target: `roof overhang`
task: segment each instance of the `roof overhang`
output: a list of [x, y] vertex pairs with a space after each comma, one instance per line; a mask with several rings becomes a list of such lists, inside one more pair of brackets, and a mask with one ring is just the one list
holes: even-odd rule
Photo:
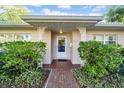
[[124, 27], [124, 23], [98, 23], [100, 24], [96, 24], [95, 26], [104, 27]]
[[124, 23], [99, 23], [95, 25], [95, 28], [98, 29], [103, 29], [116, 30], [124, 30]]
[[65, 21], [63, 20], [68, 21], [76, 21], [74, 22], [79, 21], [101, 21], [102, 20], [102, 16], [48, 16], [34, 15], [24, 15], [26, 16], [21, 16], [22, 19], [27, 21], [30, 20], [38, 20], [42, 22], [43, 21], [48, 21], [49, 22], [51, 20], [56, 21], [54, 20], [58, 21], [56, 20], [61, 21]]
[[60, 25], [65, 24], [71, 24], [79, 27], [80, 26], [87, 26], [85, 27], [90, 26], [96, 24], [103, 19], [102, 18], [101, 16], [48, 16], [34, 15], [27, 15], [25, 16], [21, 16], [22, 19], [28, 23], [34, 26], [46, 26], [47, 24], [48, 27], [52, 27], [50, 26], [54, 23], [55, 25], [59, 25], [58, 24]]
[[15, 24], [11, 24], [7, 25], [9, 24], [3, 24], [5, 25], [0, 25], [0, 28], [4, 27], [2, 28], [7, 27], [32, 27], [34, 26], [26, 25], [21, 25]]
[[34, 27], [27, 23], [23, 22], [0, 22], [0, 29], [10, 29], [8, 28], [15, 29], [30, 29], [34, 28]]
[[49, 16], [33, 15], [24, 15], [26, 16], [21, 16], [22, 20], [24, 20], [24, 21], [19, 23], [3, 22], [0, 23], [0, 29], [10, 29], [8, 28], [15, 29], [37, 29], [37, 27], [48, 26], [46, 27], [52, 30], [58, 31], [60, 28], [67, 30], [72, 30], [77, 28], [78, 27], [87, 27], [87, 29], [98, 29], [105, 30], [103, 29], [116, 30], [124, 30], [124, 23], [110, 23], [98, 22], [101, 21], [103, 19], [102, 16]]

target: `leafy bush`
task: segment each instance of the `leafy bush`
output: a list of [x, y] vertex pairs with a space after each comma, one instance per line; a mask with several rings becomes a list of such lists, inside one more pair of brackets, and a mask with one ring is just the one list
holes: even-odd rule
[[1, 51], [0, 58], [0, 87], [30, 87], [39, 86], [38, 84], [42, 85], [41, 84], [42, 78], [44, 77], [43, 72], [44, 74], [43, 70], [41, 71], [37, 70], [38, 68], [38, 63], [39, 63], [43, 62], [43, 58], [45, 54], [46, 48], [46, 44], [43, 42], [26, 42], [18, 41], [16, 42], [9, 42], [1, 43], [0, 46]]
[[79, 46], [78, 51], [80, 55], [81, 59], [86, 61], [84, 66], [83, 69], [84, 67], [84, 72], [91, 76], [93, 76], [95, 78], [99, 78], [109, 74], [113, 74], [118, 72], [119, 69], [118, 68], [120, 64], [121, 62], [122, 64], [122, 57], [120, 53], [121, 53], [122, 48], [114, 45], [105, 45], [99, 42], [95, 41], [90, 41], [86, 42], [80, 42], [80, 48]]
[[92, 88], [123, 88], [124, 86], [124, 77], [119, 75], [120, 74], [115, 73], [117, 74], [109, 75], [105, 76], [101, 78], [100, 79], [96, 78], [93, 77], [88, 75], [89, 74], [84, 73], [84, 70], [81, 68], [77, 68], [79, 69], [75, 69], [73, 72], [73, 73], [75, 77], [78, 81], [80, 85], [80, 87], [85, 88], [87, 87]]
[[124, 48], [122, 48], [121, 54], [124, 58]]
[[119, 67], [123, 60], [122, 54], [121, 54], [123, 49], [119, 46], [113, 45], [107, 44], [109, 45], [105, 45], [99, 42], [95, 41], [89, 41], [87, 42], [80, 42], [80, 45], [78, 49], [79, 54], [81, 59], [84, 60], [85, 60], [84, 66], [74, 70], [74, 75], [79, 82], [79, 83], [81, 86], [82, 87], [114, 87], [124, 87], [124, 78], [118, 74], [120, 69], [119, 68]]
[[120, 64], [119, 69], [119, 74], [124, 76], [124, 48], [122, 48], [121, 54], [123, 58], [123, 63]]
[[2, 75], [5, 74], [3, 75], [15, 76], [21, 74], [21, 73], [27, 71], [25, 70], [30, 70], [38, 67], [37, 66], [37, 65], [40, 61], [41, 63], [45, 53], [45, 43], [41, 42], [23, 42], [20, 41], [16, 42], [8, 42], [1, 44], [0, 48], [1, 46], [5, 51], [0, 57], [0, 63], [5, 65], [2, 65], [2, 72], [1, 70]]
[[17, 76], [16, 77], [11, 79], [6, 77], [0, 78], [0, 87], [12, 87], [21, 88], [19, 87], [24, 88], [30, 88], [28, 87], [32, 88], [31, 87], [37, 88], [35, 87], [43, 87], [43, 85], [42, 84], [47, 73], [45, 73], [47, 72], [42, 70], [44, 69], [36, 69], [38, 70], [34, 70], [23, 72], [21, 75]]

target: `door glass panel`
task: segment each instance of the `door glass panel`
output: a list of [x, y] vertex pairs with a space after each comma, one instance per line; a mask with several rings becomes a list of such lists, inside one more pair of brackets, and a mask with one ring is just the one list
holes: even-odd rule
[[58, 41], [58, 52], [65, 52], [65, 38], [64, 37], [60, 37]]

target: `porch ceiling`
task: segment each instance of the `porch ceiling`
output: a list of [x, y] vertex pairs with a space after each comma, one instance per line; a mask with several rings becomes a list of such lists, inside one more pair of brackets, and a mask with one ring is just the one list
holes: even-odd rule
[[22, 19], [28, 23], [36, 27], [43, 27], [45, 26], [49, 29], [53, 31], [59, 31], [60, 29], [61, 27], [63, 31], [71, 31], [77, 29], [77, 27], [92, 27], [97, 23], [102, 20], [102, 17], [88, 16], [44, 16], [28, 15], [26, 16], [22, 16]]
[[55, 32], [60, 30], [60, 28], [64, 31], [69, 31], [76, 30], [78, 26], [79, 27], [90, 27], [94, 26], [94, 22], [90, 23], [78, 23], [64, 22], [53, 22], [49, 23], [30, 23], [30, 24], [35, 26], [38, 27], [47, 27], [47, 29], [49, 29], [53, 31], [55, 31]]

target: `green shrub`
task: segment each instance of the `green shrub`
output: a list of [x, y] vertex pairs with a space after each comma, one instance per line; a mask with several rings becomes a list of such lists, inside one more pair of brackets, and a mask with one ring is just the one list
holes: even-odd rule
[[108, 87], [106, 88], [111, 87], [109, 88], [116, 87], [124, 87], [124, 78], [118, 74], [119, 70], [120, 63], [121, 65], [123, 61], [122, 53], [122, 49], [121, 46], [111, 45], [109, 44], [105, 45], [99, 42], [95, 41], [90, 41], [86, 42], [80, 42], [80, 46], [79, 46], [78, 50], [81, 60], [85, 61], [84, 66], [74, 70], [74, 75], [79, 82], [80, 86], [83, 87]]
[[[24, 87], [22, 88], [29, 87], [42, 87], [41, 84], [42, 86], [42, 82], [44, 78], [44, 74], [43, 71], [39, 70], [34, 70], [30, 71], [27, 71], [23, 73], [18, 77], [15, 78], [15, 81], [13, 85], [15, 86], [13, 87], [22, 87], [20, 88]], [[35, 78], [34, 79], [34, 77], [35, 77]]]
[[0, 75], [6, 75], [12, 77], [20, 75], [21, 73], [26, 71], [29, 70], [35, 69], [37, 68], [37, 64], [40, 62], [42, 62], [45, 52], [45, 43], [41, 42], [23, 42], [19, 41], [17, 42], [6, 42], [1, 44], [0, 46], [3, 50], [4, 48], [4, 52], [0, 57], [0, 61], [2, 68], [0, 72]]
[[122, 48], [121, 54], [124, 58], [124, 48]]
[[24, 88], [29, 88], [33, 87], [34, 88], [39, 87], [43, 87], [43, 85], [42, 84], [46, 73], [41, 69], [35, 69], [37, 70], [33, 70], [24, 72], [18, 76], [16, 76], [16, 77], [11, 79], [7, 77], [0, 78], [0, 87], [9, 87]]
[[44, 77], [44, 71], [42, 70], [38, 70], [38, 63], [39, 63], [43, 62], [43, 58], [45, 54], [46, 48], [46, 44], [43, 42], [26, 42], [18, 41], [16, 42], [9, 42], [1, 43], [0, 46], [0, 79], [0, 87], [41, 87], [42, 82]]
[[119, 74], [116, 73], [116, 74], [104, 76], [105, 77], [98, 79], [97, 77], [97, 79], [93, 77], [88, 75], [89, 74], [84, 73], [83, 69], [81, 68], [77, 68], [79, 69], [75, 69], [73, 72], [74, 75], [78, 81], [80, 85], [80, 87], [87, 88], [85, 87], [92, 88], [123, 88], [124, 86], [124, 77], [119, 75]]
[[94, 77], [95, 78], [100, 78], [106, 75], [111, 74], [117, 73], [119, 69], [118, 68], [120, 64], [121, 62], [122, 64], [122, 57], [120, 53], [121, 53], [122, 48], [118, 46], [112, 45], [108, 45], [110, 44], [105, 45], [99, 42], [95, 41], [90, 41], [86, 42], [80, 42], [80, 48], [79, 46], [78, 51], [80, 55], [81, 59], [86, 61], [83, 68], [84, 68], [84, 72], [90, 76]]
[[124, 48], [122, 48], [121, 54], [123, 58], [123, 63], [121, 65], [120, 63], [119, 70], [119, 74], [124, 76], [124, 52]]

